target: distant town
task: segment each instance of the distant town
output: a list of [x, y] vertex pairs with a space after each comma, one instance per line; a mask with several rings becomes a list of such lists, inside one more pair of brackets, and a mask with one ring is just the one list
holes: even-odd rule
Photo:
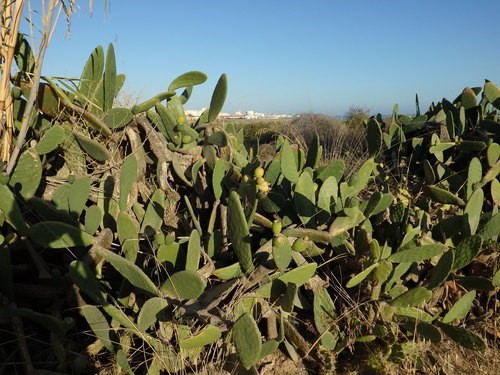
[[[240, 119], [258, 120], [260, 119], [265, 120], [274, 119], [272, 120], [284, 119], [288, 119], [300, 116], [299, 115], [285, 114], [270, 114], [258, 112], [251, 110], [243, 112], [237, 110], [234, 114], [221, 112], [219, 115], [219, 118], [228, 119]], [[185, 113], [188, 118], [195, 119], [199, 118], [206, 109], [205, 107], [200, 110], [186, 110]]]

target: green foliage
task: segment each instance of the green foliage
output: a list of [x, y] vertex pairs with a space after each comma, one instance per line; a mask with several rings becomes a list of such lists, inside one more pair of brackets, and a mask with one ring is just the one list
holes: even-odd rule
[[367, 132], [368, 150], [370, 155], [375, 157], [380, 153], [382, 146], [382, 131], [379, 124], [375, 118], [371, 118], [367, 124]]
[[96, 306], [92, 305], [85, 305], [80, 308], [80, 311], [92, 330], [93, 334], [95, 335], [105, 348], [112, 352], [115, 350], [112, 342], [110, 336], [111, 329], [107, 320], [105, 316]]
[[56, 249], [62, 249], [76, 247], [87, 247], [93, 244], [95, 239], [94, 237], [78, 228], [66, 223], [54, 221], [43, 221], [34, 224], [29, 229], [27, 234], [34, 242], [41, 246]]
[[[360, 121], [359, 132], [366, 131], [365, 155], [354, 164], [344, 149], [340, 156], [325, 160], [328, 149], [322, 128], [316, 127], [302, 146], [287, 134], [273, 138], [273, 159], [258, 160], [258, 149], [245, 146], [244, 131], [216, 121], [227, 95], [227, 76], [221, 75], [214, 89], [208, 109], [192, 124], [183, 110], [195, 87], [208, 79], [202, 72], [189, 72], [176, 77], [165, 91], [131, 108], [112, 108], [125, 77], [117, 73], [113, 45], [96, 48], [88, 59], [77, 86], [61, 79], [47, 81], [30, 136], [36, 143], [24, 148], [12, 175], [0, 177], [0, 265], [4, 313], [15, 302], [19, 317], [59, 342], [50, 342], [51, 355], [58, 357], [56, 346], [68, 341], [76, 349], [64, 354], [84, 353], [88, 344], [73, 327], [91, 332], [94, 352], [111, 351], [121, 372], [139, 371], [181, 373], [197, 367], [202, 358], [219, 358], [220, 350], [232, 352], [237, 371], [256, 373], [261, 359], [276, 350], [280, 342], [292, 358], [335, 351], [336, 355], [362, 341], [382, 342], [394, 354], [408, 339], [407, 332], [438, 343], [443, 333], [467, 348], [483, 349], [487, 343], [463, 326], [476, 304], [490, 304], [485, 296], [499, 286], [499, 272], [489, 265], [474, 273], [481, 261], [478, 254], [490, 255], [500, 234], [498, 88], [489, 81], [481, 88], [464, 89], [453, 103], [444, 99], [414, 116], [399, 114], [396, 106], [390, 120], [378, 115]], [[466, 290], [453, 306], [432, 300], [452, 282]], [[21, 71], [29, 71], [32, 62], [25, 43], [17, 48]], [[43, 298], [29, 295], [22, 285], [36, 285], [47, 290]], [[71, 361], [61, 361], [49, 371], [74, 373]], [[20, 362], [17, 348], [8, 343], [1, 353], [7, 353]], [[16, 95], [14, 108], [22, 115], [22, 96]], [[43, 346], [32, 339], [28, 348], [34, 354]], [[47, 315], [47, 306], [62, 306], [54, 315]], [[21, 94], [30, 86], [19, 82]], [[302, 324], [310, 328], [305, 336]]]
[[198, 297], [203, 293], [205, 286], [203, 281], [198, 273], [192, 270], [183, 270], [185, 271], [180, 271], [170, 276], [166, 282], [162, 286], [162, 290], [167, 293], [179, 299], [194, 299]]
[[122, 257], [121, 256], [103, 248], [97, 248], [95, 252], [107, 261], [129, 282], [137, 288], [146, 293], [152, 296], [156, 296], [160, 294], [156, 286], [142, 270], [136, 265], [130, 261]]
[[22, 153], [12, 174], [9, 181], [9, 185], [13, 188], [14, 191], [18, 192], [26, 199], [32, 197], [36, 192], [41, 180], [42, 174], [42, 164], [38, 155], [34, 149], [29, 149]]
[[289, 265], [291, 261], [292, 257], [292, 249], [287, 237], [286, 237], [281, 234], [276, 234], [272, 241], [272, 251], [273, 259], [277, 268], [280, 272], [284, 272]]
[[473, 290], [467, 293], [457, 301], [443, 318], [441, 322], [447, 324], [457, 320], [461, 320], [465, 318], [471, 307], [474, 299], [476, 298], [476, 291]]
[[460, 243], [455, 250], [455, 253], [453, 265], [453, 269], [460, 269], [466, 266], [471, 263], [478, 253], [480, 249], [482, 244], [482, 240], [480, 236], [476, 235], [475, 236], [464, 238]]
[[98, 161], [103, 162], [109, 159], [110, 157], [108, 150], [100, 143], [88, 137], [78, 134], [74, 134], [75, 138], [82, 149], [84, 151], [90, 156], [94, 159]]
[[390, 256], [389, 260], [396, 263], [404, 263], [419, 262], [433, 257], [440, 254], [445, 250], [444, 246], [438, 244], [433, 245], [428, 245], [402, 250]]
[[180, 88], [189, 87], [197, 85], [204, 83], [207, 79], [207, 77], [204, 73], [196, 71], [190, 71], [192, 72], [187, 72], [179, 76], [173, 80], [169, 86], [167, 91], [172, 92]]
[[259, 329], [255, 321], [251, 315], [247, 313], [241, 315], [232, 328], [233, 338], [237, 353], [242, 365], [248, 370], [259, 360], [262, 347], [262, 343]]
[[137, 326], [139, 330], [145, 332], [151, 328], [158, 320], [158, 316], [160, 312], [168, 307], [168, 303], [165, 299], [158, 297], [152, 297], [145, 302], [140, 311], [138, 315], [137, 322]]
[[432, 297], [432, 292], [424, 287], [416, 287], [400, 295], [391, 301], [391, 305], [395, 307], [399, 307], [416, 306], [428, 300]]
[[254, 267], [253, 265], [249, 230], [246, 218], [241, 203], [240, 197], [236, 191], [232, 191], [229, 196], [227, 220], [228, 224], [228, 234], [236, 255], [243, 270], [250, 273]]
[[468, 330], [463, 328], [450, 325], [439, 322], [437, 322], [438, 325], [445, 334], [458, 343], [466, 348], [474, 350], [484, 350], [486, 346], [483, 340], [477, 335]]
[[203, 330], [196, 335], [192, 337], [186, 338], [180, 341], [179, 345], [184, 350], [200, 348], [206, 345], [211, 344], [218, 340], [221, 336], [220, 329], [212, 325], [207, 325]]
[[37, 144], [35, 150], [40, 155], [44, 155], [49, 153], [55, 150], [58, 146], [62, 144], [64, 140], [64, 131], [62, 127], [58, 125], [54, 125], [47, 130], [41, 138]]

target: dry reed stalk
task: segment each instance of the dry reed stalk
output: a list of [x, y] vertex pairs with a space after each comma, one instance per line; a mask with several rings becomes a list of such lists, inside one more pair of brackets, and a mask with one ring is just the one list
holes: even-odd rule
[[45, 5], [45, 1], [42, 1], [42, 6], [43, 10], [42, 19], [43, 28], [39, 48], [39, 52], [35, 59], [35, 65], [31, 85], [31, 89], [22, 118], [21, 126], [14, 149], [12, 150], [6, 171], [10, 175], [15, 167], [18, 157], [25, 142], [26, 135], [29, 128], [29, 122], [34, 108], [35, 102], [37, 98], [40, 81], [42, 66], [46, 50], [48, 46], [63, 5], [60, 6], [56, 16], [56, 20], [53, 24], [54, 15], [59, 1], [55, 0], [50, 0], [46, 8]]
[[0, 134], [1, 138], [0, 149], [0, 159], [5, 162], [9, 162], [11, 145], [12, 144], [14, 123], [13, 102], [10, 89], [10, 74], [16, 46], [18, 31], [24, 5], [24, 0], [4, 0], [2, 7], [2, 16], [1, 43], [0, 52], [1, 60], [0, 69], [2, 73], [0, 84]]

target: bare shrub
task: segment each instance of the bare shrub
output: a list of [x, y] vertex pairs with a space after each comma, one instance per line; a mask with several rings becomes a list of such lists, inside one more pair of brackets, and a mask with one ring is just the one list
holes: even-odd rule
[[325, 165], [337, 159], [343, 159], [346, 164], [346, 168], [345, 173], [347, 178], [354, 172], [367, 160], [368, 156], [364, 129], [360, 126], [347, 126], [345, 122], [335, 117], [319, 114], [304, 114], [292, 121], [291, 126], [285, 129], [286, 135], [301, 147], [307, 148], [307, 146], [313, 139], [315, 133], [319, 135], [320, 143], [323, 148], [323, 153], [321, 164]]

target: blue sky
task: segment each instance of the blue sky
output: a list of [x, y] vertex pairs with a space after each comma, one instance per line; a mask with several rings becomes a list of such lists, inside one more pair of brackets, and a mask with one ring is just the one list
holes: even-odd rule
[[108, 8], [104, 13], [104, 1], [95, 0], [92, 18], [87, 0], [79, 0], [80, 8], [73, 17], [70, 38], [65, 38], [65, 25], [61, 22], [48, 50], [44, 64], [44, 75], [79, 77], [87, 57], [96, 45], [114, 44], [118, 71], [127, 75], [125, 90], [133, 97], [147, 98], [166, 89], [175, 77], [189, 70], [201, 70], [210, 77], [204, 85], [196, 87], [186, 109], [199, 109], [208, 105], [213, 88], [221, 73], [228, 74], [229, 89], [224, 112], [251, 110], [270, 113], [292, 113], [313, 112], [342, 115], [353, 105], [367, 108], [372, 112], [390, 113], [394, 104], [398, 102], [401, 112], [414, 113], [415, 93], [419, 94], [421, 106], [426, 109], [430, 103], [445, 97], [452, 100], [466, 86], [482, 86], [485, 78], [500, 84], [500, 33], [496, 28], [500, 7], [499, 0], [456, 1], [338, 0], [252, 0], [194, 0], [186, 1], [156, 0], [107, 0]]

